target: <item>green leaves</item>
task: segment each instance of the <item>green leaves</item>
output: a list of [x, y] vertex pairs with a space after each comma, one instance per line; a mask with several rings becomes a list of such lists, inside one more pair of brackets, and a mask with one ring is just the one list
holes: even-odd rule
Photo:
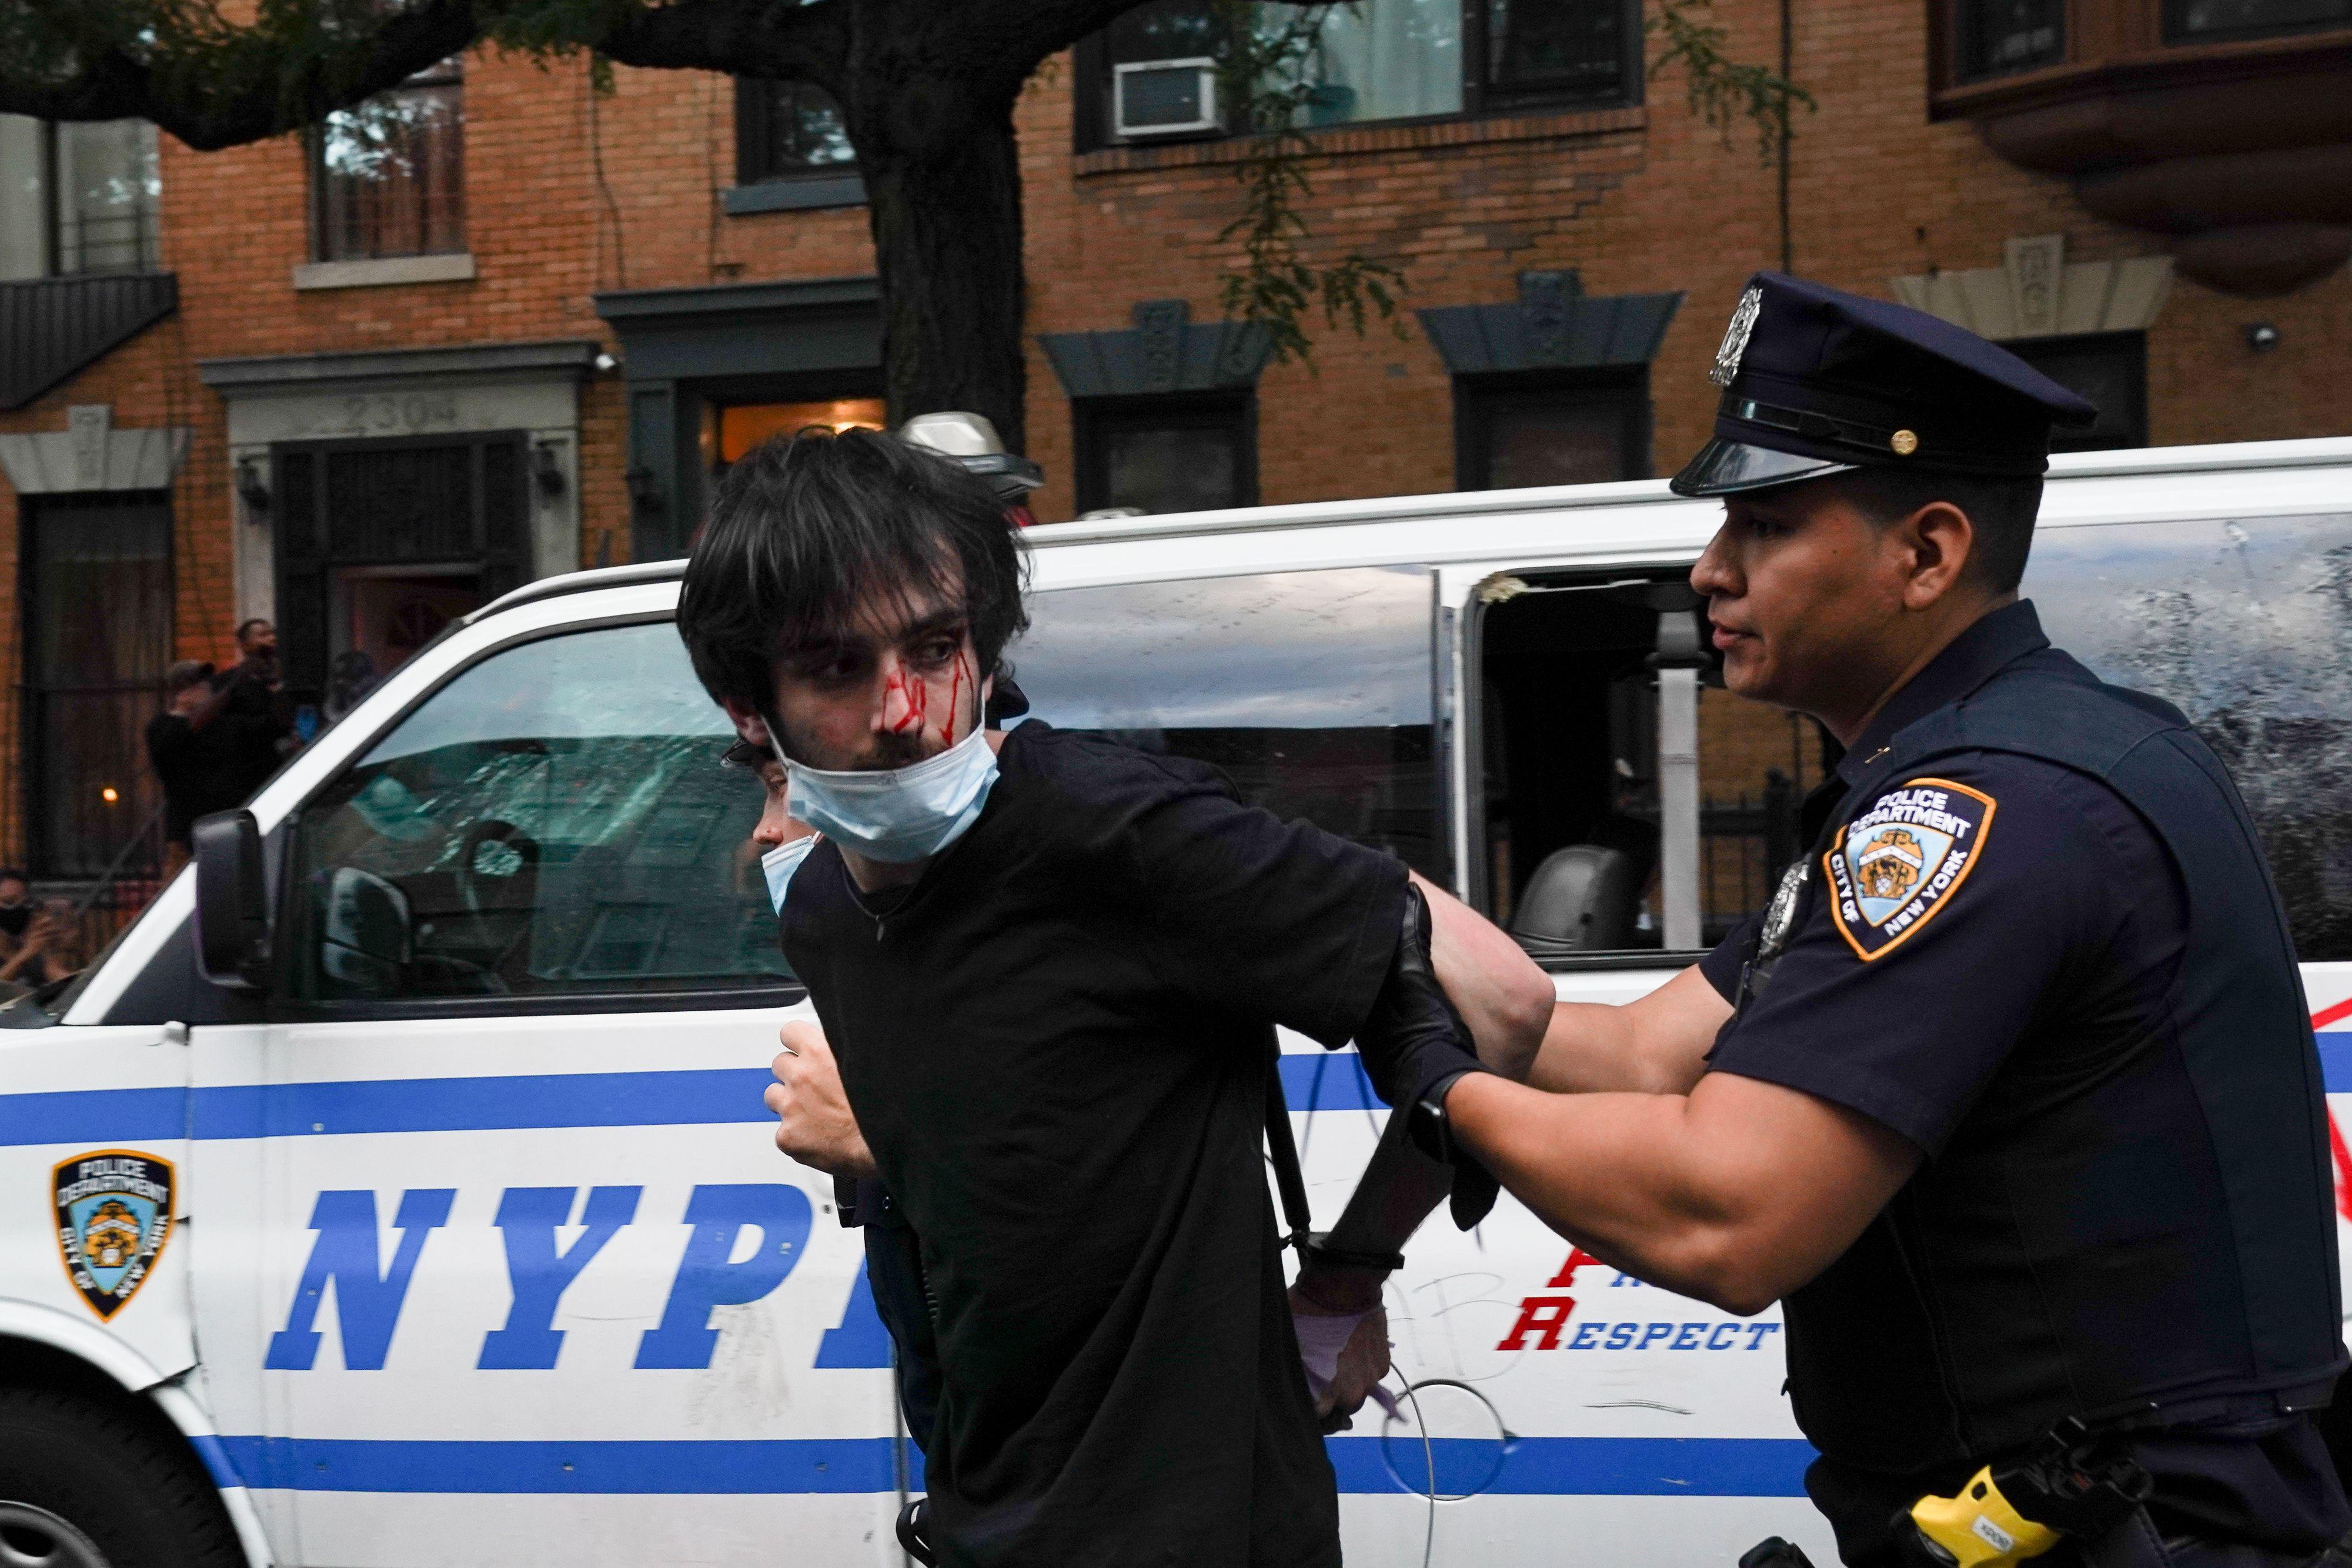
[[1757, 127], [1759, 161], [1769, 164], [1791, 132], [1792, 108], [1801, 104], [1810, 112], [1818, 107], [1813, 95], [1767, 66], [1737, 63], [1724, 50], [1728, 30], [1712, 18], [1712, 0], [1662, 0], [1658, 10], [1645, 21], [1644, 31], [1660, 45], [1646, 75], [1653, 82], [1679, 64], [1686, 69], [1688, 101], [1692, 110], [1722, 133], [1727, 145], [1735, 119], [1748, 119]]
[[1398, 267], [1355, 251], [1328, 265], [1312, 265], [1300, 249], [1310, 231], [1300, 208], [1312, 193], [1305, 164], [1317, 149], [1298, 126], [1321, 78], [1313, 67], [1325, 22], [1343, 4], [1352, 12], [1354, 0], [1280, 7], [1257, 5], [1255, 0], [1218, 0], [1227, 41], [1220, 67], [1220, 99], [1234, 106], [1230, 123], [1255, 140], [1234, 173], [1243, 189], [1243, 210], [1218, 235], [1219, 244], [1241, 242], [1243, 267], [1222, 280], [1221, 304], [1225, 315], [1265, 331], [1275, 361], [1313, 363], [1307, 319], [1319, 308], [1326, 329], [1345, 324], [1360, 337], [1376, 317], [1404, 336], [1395, 298], [1406, 281]]

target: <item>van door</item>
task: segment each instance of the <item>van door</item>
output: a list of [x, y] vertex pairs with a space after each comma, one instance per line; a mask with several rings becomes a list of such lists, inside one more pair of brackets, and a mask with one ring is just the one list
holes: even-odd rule
[[186, 1156], [190, 1055], [184, 1024], [68, 1027], [45, 1021], [66, 1011], [70, 998], [56, 1003], [57, 1015], [21, 1000], [0, 1017], [25, 1025], [0, 1032], [0, 1190], [8, 1193], [13, 1222], [0, 1227], [0, 1292], [37, 1314], [25, 1324], [37, 1337], [69, 1343], [96, 1330], [131, 1348], [159, 1379], [183, 1373], [196, 1360], [191, 1324], [188, 1225], [196, 1207]]
[[[1796, 857], [1798, 805], [1840, 755], [1815, 725], [1723, 691], [1683, 559], [1586, 567], [1520, 559], [1444, 567], [1439, 580], [1463, 739], [1453, 758], [1464, 895], [1538, 957], [1565, 999], [1622, 1004], [1654, 989], [1759, 912]], [[1730, 1561], [1768, 1534], [1796, 1540], [1819, 1562], [1835, 1561], [1833, 1542], [1801, 1487], [1811, 1454], [1786, 1406], [1779, 1308], [1747, 1320], [1644, 1283], [1572, 1248], [1513, 1203], [1486, 1227], [1489, 1244], [1475, 1306], [1444, 1312], [1461, 1349], [1458, 1376], [1494, 1407], [1512, 1438], [1476, 1503], [1509, 1564], [1553, 1562], [1561, 1541], [1595, 1560], [1654, 1563]], [[1455, 1514], [1446, 1511], [1436, 1527], [1441, 1562]]]
[[564, 630], [493, 650], [457, 673], [320, 788], [280, 828], [284, 865], [269, 1009], [243, 1135], [219, 1144], [224, 1161], [241, 1150], [250, 1243], [240, 1255], [258, 1312], [240, 1353], [215, 1362], [225, 1406], [252, 1410], [259, 1424], [224, 1444], [301, 1562], [333, 1565], [756, 1561], [788, 1541], [814, 1561], [889, 1562], [900, 1470], [886, 1344], [858, 1285], [863, 1249], [833, 1215], [830, 1184], [775, 1152], [761, 1097], [779, 1025], [797, 1002], [749, 837], [762, 800], [757, 779], [719, 761], [730, 738], [666, 618]]

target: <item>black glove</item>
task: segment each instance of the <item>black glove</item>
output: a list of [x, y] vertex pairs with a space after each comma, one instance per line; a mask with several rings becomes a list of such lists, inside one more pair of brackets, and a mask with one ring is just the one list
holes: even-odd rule
[[[1433, 921], [1423, 894], [1409, 883], [1399, 940], [1384, 983], [1357, 1039], [1360, 1053], [1377, 1092], [1401, 1114], [1411, 1114], [1417, 1104], [1433, 1098], [1439, 1102], [1454, 1081], [1467, 1073], [1487, 1071], [1475, 1056], [1472, 1036], [1436, 978], [1431, 958]], [[1450, 1210], [1459, 1228], [1471, 1228], [1491, 1209], [1498, 1188], [1491, 1176], [1473, 1157], [1448, 1144], [1448, 1154], [1455, 1173]]]

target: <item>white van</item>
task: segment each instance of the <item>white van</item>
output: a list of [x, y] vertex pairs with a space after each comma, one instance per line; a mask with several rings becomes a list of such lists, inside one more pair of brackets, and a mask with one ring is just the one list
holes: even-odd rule
[[[536, 583], [475, 614], [415, 657], [259, 792], [252, 877], [206, 879], [206, 973], [195, 950], [196, 876], [184, 875], [76, 982], [1, 1011], [0, 1538], [61, 1564], [563, 1565], [703, 1563], [898, 1563], [890, 1523], [921, 1469], [895, 1420], [887, 1343], [828, 1182], [776, 1154], [760, 1097], [779, 1024], [807, 1005], [780, 958], [749, 834], [759, 787], [719, 762], [728, 728], [695, 683], [673, 628], [677, 561]], [[1817, 727], [1725, 694], [1700, 664], [1685, 573], [1720, 513], [1649, 483], [1297, 507], [1034, 529], [1034, 629], [1010, 654], [1038, 717], [1215, 761], [1255, 800], [1394, 852], [1515, 927], [1572, 997], [1622, 1001], [1653, 988], [1759, 904], [1798, 845], [1794, 805], [1833, 761]], [[1576, 1255], [1507, 1198], [1475, 1233], [1427, 1228], [1388, 1297], [1407, 1417], [1331, 1440], [1352, 1565], [1723, 1564], [1769, 1533], [1835, 1555], [1800, 1485], [1810, 1453], [1788, 1414], [1777, 1311], [1741, 1321]], [[2057, 461], [2027, 584], [2053, 638], [2105, 674], [2182, 704], [2232, 766], [2270, 846], [2323, 1030], [2352, 1009], [2352, 440], [2084, 455]], [[1352, 1058], [1289, 1040], [1284, 1072], [1318, 1218], [1337, 1213], [1383, 1115]], [[2321, 1037], [2332, 1090], [2352, 1090], [2351, 1022]]]

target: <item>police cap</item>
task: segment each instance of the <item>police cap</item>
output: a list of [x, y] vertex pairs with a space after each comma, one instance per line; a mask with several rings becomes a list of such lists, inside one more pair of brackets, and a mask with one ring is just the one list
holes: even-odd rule
[[2053, 424], [2085, 425], [2096, 418], [2096, 408], [2004, 350], [1926, 312], [1768, 271], [1753, 275], [1738, 302], [1709, 376], [1723, 391], [1712, 439], [1670, 483], [1678, 495], [1712, 496], [1763, 488], [1875, 465], [2026, 478], [2044, 473]]

